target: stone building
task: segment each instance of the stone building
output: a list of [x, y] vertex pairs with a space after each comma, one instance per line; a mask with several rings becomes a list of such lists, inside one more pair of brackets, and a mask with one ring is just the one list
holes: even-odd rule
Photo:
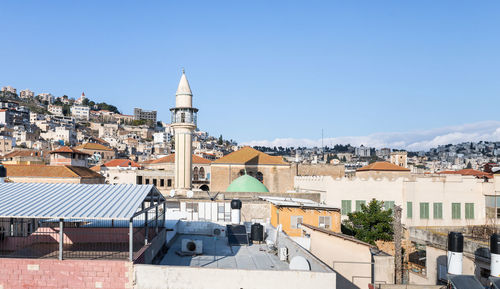
[[78, 166], [87, 167], [87, 161], [89, 154], [75, 149], [67, 146], [64, 146], [50, 152], [50, 165], [56, 165], [63, 166], [67, 165], [72, 166]]
[[402, 166], [401, 166], [387, 162], [376, 162], [360, 168], [356, 170], [356, 177], [363, 178], [370, 178], [368, 177], [376, 178], [380, 178], [384, 177], [389, 178], [406, 177], [410, 176], [410, 170]]
[[284, 192], [293, 189], [293, 179], [296, 174], [296, 167], [287, 162], [280, 156], [272, 156], [247, 146], [241, 149], [231, 153], [213, 162], [211, 166], [212, 175], [211, 178], [211, 191], [226, 191], [231, 182], [245, 173], [256, 178], [266, 186], [270, 192]]
[[85, 143], [76, 147], [75, 148], [75, 149], [88, 154], [94, 157], [94, 160], [98, 163], [102, 163], [108, 161], [109, 161], [115, 158], [116, 152], [111, 148], [98, 143]]

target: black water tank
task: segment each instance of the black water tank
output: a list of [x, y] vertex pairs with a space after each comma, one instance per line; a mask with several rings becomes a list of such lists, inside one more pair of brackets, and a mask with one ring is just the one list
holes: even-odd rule
[[490, 237], [490, 252], [493, 254], [500, 254], [500, 234], [492, 234]]
[[231, 201], [231, 209], [241, 209], [242, 205], [242, 202], [238, 199], [234, 199], [232, 200]]
[[464, 241], [462, 233], [456, 232], [449, 232], [448, 237], [448, 251], [460, 253], [463, 252], [463, 241]]
[[5, 167], [4, 166], [0, 164], [0, 178], [5, 178], [7, 176], [7, 172]]
[[260, 242], [264, 240], [264, 236], [263, 225], [262, 225], [259, 223], [253, 223], [251, 227], [251, 239], [254, 241], [258, 241]]

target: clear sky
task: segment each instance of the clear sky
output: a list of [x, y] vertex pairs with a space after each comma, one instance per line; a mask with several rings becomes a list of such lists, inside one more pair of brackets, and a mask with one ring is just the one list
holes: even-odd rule
[[363, 136], [386, 132], [420, 131], [499, 119], [500, 95], [500, 1], [443, 1], [291, 1], [282, 1], [2, 1], [0, 5], [1, 59], [0, 86], [11, 85], [19, 89], [30, 88], [37, 93], [50, 92], [58, 97], [64, 94], [77, 98], [83, 90], [90, 99], [115, 104], [123, 113], [131, 114], [134, 107], [159, 110], [159, 118], [167, 122], [182, 68], [184, 66], [194, 94], [194, 105], [199, 108], [199, 128], [210, 133], [243, 142], [289, 138], [319, 139], [323, 127], [325, 137]]

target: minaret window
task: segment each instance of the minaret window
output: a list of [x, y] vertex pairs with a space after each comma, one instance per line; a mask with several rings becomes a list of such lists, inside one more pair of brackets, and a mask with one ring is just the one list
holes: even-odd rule
[[185, 113], [183, 113], [185, 112], [181, 113], [181, 123], [184, 123], [185, 121]]

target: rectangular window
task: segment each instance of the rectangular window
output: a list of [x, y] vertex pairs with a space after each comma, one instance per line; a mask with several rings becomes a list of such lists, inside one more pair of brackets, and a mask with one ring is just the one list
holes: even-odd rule
[[153, 179], [153, 185], [156, 186], [157, 186], [157, 179]]
[[468, 219], [474, 219], [474, 203], [465, 203], [465, 218]]
[[291, 216], [291, 227], [292, 229], [296, 229], [299, 228], [299, 223], [300, 225], [303, 221], [303, 217], [301, 216]]
[[331, 227], [331, 217], [329, 216], [319, 216], [319, 223], [318, 227], [328, 229], [332, 228]]
[[422, 202], [424, 203], [420, 203], [420, 219], [429, 219], [429, 203], [427, 202]]
[[198, 203], [188, 203], [190, 202], [186, 203], [186, 210], [190, 212], [193, 211], [191, 212], [197, 213], [198, 211]]
[[150, 184], [150, 179], [145, 179], [145, 184]]
[[171, 187], [172, 185], [172, 181], [173, 180], [169, 179], [167, 181], [167, 187]]
[[342, 207], [342, 215], [346, 215], [351, 212], [352, 208], [351, 210], [351, 200], [343, 200], [341, 201]]
[[443, 218], [442, 211], [442, 203], [433, 203], [433, 218], [436, 219], [441, 219]]
[[366, 201], [362, 200], [356, 200], [356, 211], [359, 211], [357, 212], [361, 211], [361, 205], [366, 205]]
[[137, 176], [137, 182], [136, 183], [140, 185], [143, 184], [143, 177], [141, 176]]
[[164, 179], [160, 179], [160, 187], [164, 187], [165, 183], [165, 180]]
[[388, 209], [394, 210], [394, 208], [395, 202], [393, 201], [384, 201], [384, 204], [383, 205], [385, 210], [390, 210]]
[[461, 219], [461, 203], [452, 203], [452, 219]]
[[407, 202], [407, 218], [410, 219], [412, 218], [412, 213], [413, 209], [412, 202]]
[[166, 205], [167, 209], [171, 209], [178, 210], [180, 209], [180, 202], [166, 202]]

